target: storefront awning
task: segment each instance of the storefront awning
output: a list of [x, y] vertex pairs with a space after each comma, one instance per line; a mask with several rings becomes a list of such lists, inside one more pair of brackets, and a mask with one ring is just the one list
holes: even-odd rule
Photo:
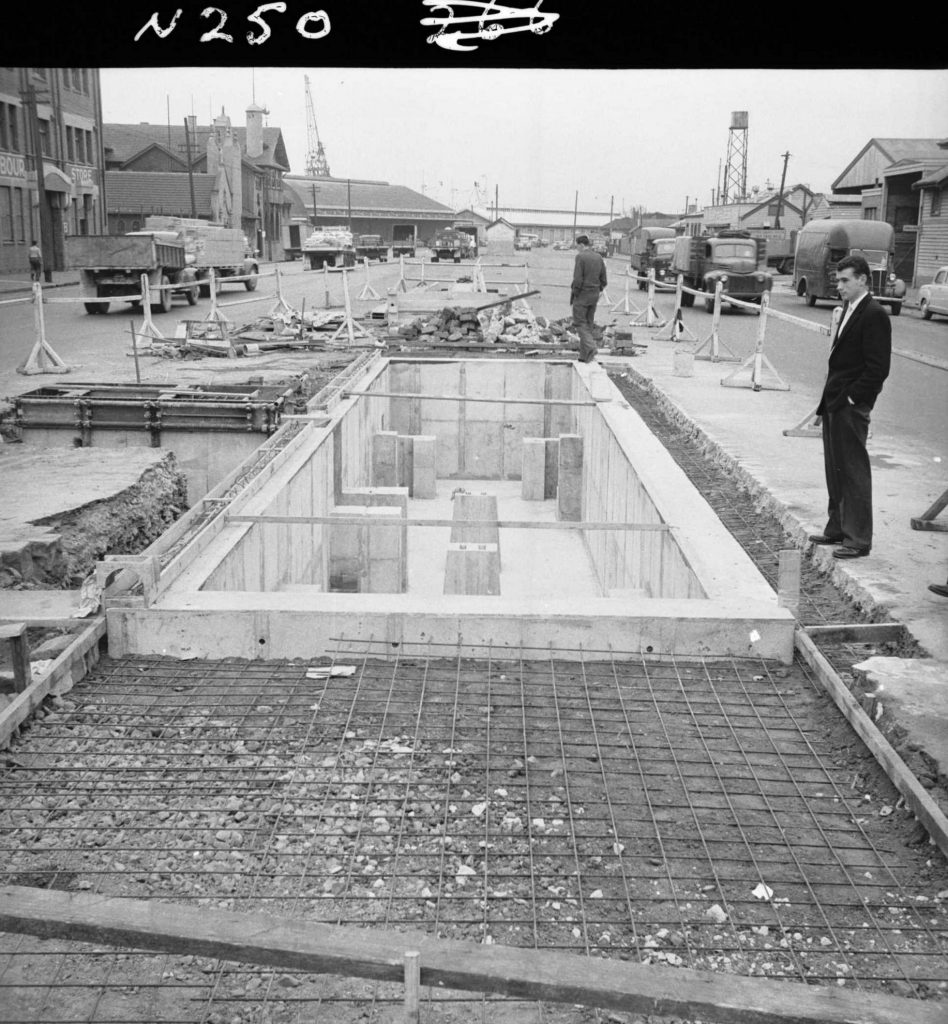
[[54, 165], [46, 163], [44, 166], [44, 185], [46, 190], [61, 192], [72, 193], [73, 189], [72, 179]]

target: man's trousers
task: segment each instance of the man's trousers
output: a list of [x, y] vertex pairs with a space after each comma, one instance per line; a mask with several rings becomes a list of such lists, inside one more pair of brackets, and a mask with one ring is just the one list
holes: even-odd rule
[[827, 412], [822, 415], [822, 431], [826, 482], [829, 499], [827, 524], [823, 532], [827, 537], [840, 538], [845, 546], [869, 550], [872, 543], [872, 495], [870, 462], [866, 446], [870, 421], [870, 411], [867, 405], [847, 405], [834, 412]]

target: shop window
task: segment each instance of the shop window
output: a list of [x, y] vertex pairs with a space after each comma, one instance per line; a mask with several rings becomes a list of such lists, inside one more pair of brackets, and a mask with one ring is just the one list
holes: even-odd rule
[[75, 162], [76, 158], [76, 147], [75, 143], [77, 134], [81, 134], [81, 132], [67, 125], [66, 130], [67, 156], [68, 161]]
[[8, 105], [7, 110], [8, 119], [9, 149], [15, 152], [20, 149], [19, 134], [19, 119], [20, 115], [18, 106]]
[[12, 243], [14, 240], [14, 231], [12, 201], [12, 188], [9, 186], [0, 186], [0, 240], [5, 243]]
[[40, 146], [41, 152], [44, 156], [48, 156], [52, 155], [50, 145], [50, 128], [49, 121], [41, 119], [37, 119], [40, 141]]
[[0, 149], [7, 150], [11, 149], [9, 138], [8, 125], [8, 105], [0, 102]]
[[26, 226], [28, 218], [27, 212], [28, 193], [23, 188], [14, 188], [13, 193], [15, 222], [15, 233], [16, 241], [22, 243], [26, 243]]
[[939, 189], [934, 189], [932, 195], [930, 213], [933, 218], [941, 215], [943, 190]]

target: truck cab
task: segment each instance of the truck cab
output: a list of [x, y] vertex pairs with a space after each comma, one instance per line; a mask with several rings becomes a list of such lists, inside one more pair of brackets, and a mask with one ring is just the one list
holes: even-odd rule
[[[722, 292], [742, 301], [760, 302], [764, 293], [772, 290], [773, 276], [762, 267], [764, 259], [764, 246], [747, 232], [726, 230], [714, 235], [676, 237], [671, 269], [672, 273], [682, 275], [684, 284], [690, 288], [706, 292], [705, 307], [710, 313], [714, 307], [714, 293], [719, 280], [722, 285]], [[682, 296], [682, 305], [693, 306], [695, 296], [685, 292]]]
[[[637, 276], [647, 277], [649, 270], [654, 270], [655, 280], [662, 280], [671, 275], [670, 268], [675, 246], [676, 232], [672, 228], [647, 226], [635, 229], [630, 234], [631, 251], [630, 266]], [[648, 284], [641, 279], [638, 283], [639, 290], [645, 290]]]
[[456, 263], [460, 263], [463, 257], [468, 257], [472, 255], [472, 244], [470, 235], [455, 228], [446, 228], [436, 232], [429, 246], [433, 253], [432, 262], [451, 259]]
[[388, 257], [388, 247], [384, 245], [382, 236], [377, 234], [365, 234], [357, 236], [355, 243], [356, 255], [358, 259], [377, 259], [381, 262], [386, 262]]
[[797, 235], [794, 263], [794, 287], [797, 295], [804, 298], [812, 308], [818, 300], [839, 301], [836, 277], [836, 267], [840, 260], [851, 254], [864, 255], [870, 267], [870, 291], [876, 300], [889, 308], [891, 315], [896, 316], [900, 314], [907, 285], [894, 273], [895, 229], [887, 222], [834, 219], [828, 218], [809, 222], [800, 229]]

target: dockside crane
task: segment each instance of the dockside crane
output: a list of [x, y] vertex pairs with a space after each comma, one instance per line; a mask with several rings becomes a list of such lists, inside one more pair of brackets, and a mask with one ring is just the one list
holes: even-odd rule
[[305, 87], [307, 138], [306, 175], [313, 177], [330, 177], [330, 171], [324, 148], [319, 138], [309, 80], [308, 76], [304, 76]]

